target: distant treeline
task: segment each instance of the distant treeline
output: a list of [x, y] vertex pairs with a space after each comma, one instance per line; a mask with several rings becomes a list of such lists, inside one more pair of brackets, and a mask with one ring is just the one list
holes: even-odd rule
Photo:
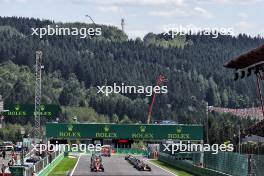
[[[30, 35], [32, 27], [44, 27], [50, 24], [56, 24], [52, 21], [35, 19], [11, 17], [0, 17], [0, 64], [0, 92], [7, 102], [15, 102], [32, 103], [34, 99], [34, 74], [35, 50], [43, 50], [44, 73], [43, 78], [43, 102], [50, 103], [55, 103], [65, 106], [79, 106], [92, 108], [98, 113], [108, 116], [110, 121], [118, 118], [119, 121], [125, 118], [134, 122], [145, 122], [148, 106], [151, 98], [144, 95], [134, 94], [104, 96], [96, 94], [96, 86], [119, 84], [151, 86], [156, 85], [156, 79], [159, 74], [165, 75], [169, 81], [163, 84], [168, 85], [168, 94], [158, 94], [153, 110], [153, 119], [171, 119], [183, 123], [196, 123], [205, 117], [206, 112], [205, 101], [214, 106], [234, 108], [251, 107], [253, 103], [257, 106], [258, 102], [256, 89], [253, 78], [248, 78], [234, 82], [232, 70], [223, 69], [223, 63], [232, 58], [246, 51], [264, 43], [263, 38], [257, 37], [253, 38], [242, 34], [236, 37], [228, 36], [220, 36], [215, 39], [210, 36], [196, 35], [178, 36], [172, 39], [167, 36], [149, 33], [142, 39], [138, 38], [134, 40], [129, 39], [122, 31], [115, 27], [102, 25], [102, 36], [84, 39], [74, 36], [46, 36], [42, 39]], [[60, 26], [83, 26], [89, 27], [94, 24], [71, 23], [65, 24], [60, 23]]]

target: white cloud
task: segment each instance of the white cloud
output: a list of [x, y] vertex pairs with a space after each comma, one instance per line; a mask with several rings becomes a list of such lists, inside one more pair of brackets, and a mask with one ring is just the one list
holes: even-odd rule
[[202, 16], [205, 17], [209, 18], [213, 17], [213, 14], [206, 10], [206, 9], [199, 7], [195, 7], [194, 10], [196, 14], [197, 12], [197, 14]]
[[101, 5], [107, 5], [124, 6], [156, 6], [165, 5], [172, 6], [170, 5], [177, 6], [184, 6], [186, 0], [107, 0], [103, 1], [85, 0], [64, 0], [65, 2], [78, 3], [85, 3]]
[[122, 4], [125, 5], [123, 4], [132, 5], [148, 5], [146, 6], [151, 5], [155, 6], [162, 5], [173, 5], [180, 6], [184, 5], [184, 0], [109, 0], [113, 2], [112, 3]]
[[234, 22], [234, 27], [236, 35], [240, 33], [243, 33], [248, 34], [252, 36], [257, 36], [255, 35], [261, 34], [263, 37], [263, 33], [262, 35], [261, 30], [258, 30], [262, 27], [260, 25], [253, 22], [251, 22], [244, 20], [240, 20], [242, 21], [239, 21], [235, 23]]
[[174, 11], [153, 11], [149, 12], [150, 15], [155, 16], [166, 17], [170, 17], [174, 16]]
[[148, 13], [152, 16], [167, 17], [184, 17], [197, 16], [209, 18], [213, 17], [213, 14], [205, 9], [200, 7], [197, 7], [193, 8], [193, 11], [190, 11], [188, 6], [188, 8], [177, 8], [173, 10], [163, 10], [151, 11]]
[[239, 15], [238, 16], [242, 18], [247, 18], [248, 16], [248, 14], [241, 12], [237, 14]]
[[121, 11], [120, 7], [113, 5], [109, 6], [99, 6], [96, 8], [100, 11], [105, 12], [120, 12]]
[[254, 4], [259, 2], [263, 2], [263, 0], [215, 0], [215, 2], [225, 4], [238, 4], [243, 5]]
[[237, 32], [246, 33], [246, 32], [250, 32], [250, 29], [251, 31], [254, 27], [255, 29], [255, 25], [247, 21], [240, 21], [236, 23], [235, 24], [235, 28]]
[[[52, 1], [53, 3], [58, 2], [64, 3], [81, 4], [87, 4], [106, 5], [127, 6], [157, 6], [164, 5], [171, 6], [171, 5], [179, 7], [184, 6], [188, 4], [212, 4], [216, 3], [225, 4], [240, 4], [245, 5], [259, 3], [263, 3], [264, 1], [264, 0], [194, 0], [190, 1], [186, 0], [103, 0], [96, 0], [98, 1], [92, 0], [45, 0], [49, 2]], [[12, 3], [21, 2], [25, 2], [29, 3], [31, 1], [33, 2], [37, 0], [0, 0], [0, 4], [2, 2], [8, 2]], [[40, 0], [36, 1], [42, 2], [44, 2]]]
[[236, 23], [235, 22], [235, 27], [236, 27], [240, 30], [247, 30], [252, 28], [255, 26], [253, 24], [247, 21], [240, 21]]
[[26, 3], [30, 1], [28, 0], [0, 0], [0, 3], [13, 3], [11, 2], [16, 3]]
[[181, 17], [188, 16], [188, 14], [184, 11], [180, 9], [174, 9], [176, 10], [166, 11], [160, 11], [162, 10], [158, 11], [152, 11], [148, 13], [152, 16], [167, 17], [174, 17], [176, 16]]

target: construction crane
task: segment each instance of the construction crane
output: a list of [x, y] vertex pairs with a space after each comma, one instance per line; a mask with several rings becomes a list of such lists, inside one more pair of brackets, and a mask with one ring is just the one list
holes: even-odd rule
[[87, 17], [92, 21], [94, 25], [96, 25], [94, 21], [90, 15], [86, 14], [85, 17]]
[[[148, 114], [147, 119], [147, 124], [150, 124], [151, 120], [151, 116], [153, 107], [156, 97], [156, 93], [154, 90], [153, 94], [152, 101], [150, 105], [149, 106]], [[168, 81], [166, 77], [164, 75], [160, 74], [157, 79], [156, 84], [156, 86], [160, 87], [162, 83], [163, 83]]]

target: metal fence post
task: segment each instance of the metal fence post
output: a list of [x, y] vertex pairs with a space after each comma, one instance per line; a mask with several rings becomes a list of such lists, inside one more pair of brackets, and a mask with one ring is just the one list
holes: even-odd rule
[[250, 153], [248, 156], [248, 176], [252, 176], [252, 156]]

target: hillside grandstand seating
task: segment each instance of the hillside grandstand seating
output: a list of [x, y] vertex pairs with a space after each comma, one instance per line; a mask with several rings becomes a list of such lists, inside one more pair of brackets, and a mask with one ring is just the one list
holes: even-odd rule
[[264, 120], [262, 120], [262, 121], [244, 130], [244, 135], [257, 135], [263, 137], [264, 137]]

